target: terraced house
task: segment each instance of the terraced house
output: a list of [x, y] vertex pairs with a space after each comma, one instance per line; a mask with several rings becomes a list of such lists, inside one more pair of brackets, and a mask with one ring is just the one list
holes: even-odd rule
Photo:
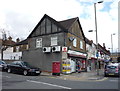
[[35, 66], [42, 68], [43, 72], [44, 71], [52, 72], [52, 65], [54, 61], [60, 62], [60, 71], [63, 72], [67, 73], [76, 72], [77, 68], [77, 65], [80, 65], [81, 69], [81, 70], [85, 71], [86, 69], [86, 49], [85, 38], [80, 22], [78, 17], [73, 18], [61, 21], [57, 21], [49, 16], [45, 14], [36, 26], [28, 37], [27, 39], [28, 41], [28, 46], [29, 46], [28, 50], [24, 51], [23, 52], [23, 61], [26, 61]]

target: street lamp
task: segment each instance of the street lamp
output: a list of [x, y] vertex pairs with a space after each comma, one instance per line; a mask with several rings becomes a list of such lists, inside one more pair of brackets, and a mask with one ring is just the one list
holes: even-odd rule
[[[99, 70], [98, 57], [98, 41], [97, 28], [97, 23], [96, 10], [96, 4], [104, 3], [102, 2], [104, 1], [100, 1], [96, 3], [94, 3], [94, 7], [95, 17], [95, 25], [96, 37], [96, 48], [97, 52], [96, 50], [97, 63], [97, 75], [99, 75]], [[93, 30], [89, 30], [89, 32], [93, 32]]]
[[111, 53], [113, 53], [113, 40], [112, 36], [116, 34], [114, 33], [112, 34], [111, 35]]

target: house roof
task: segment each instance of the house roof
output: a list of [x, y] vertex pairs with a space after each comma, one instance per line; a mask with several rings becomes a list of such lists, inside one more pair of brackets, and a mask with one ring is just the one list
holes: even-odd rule
[[85, 42], [90, 45], [92, 45], [93, 41], [88, 39], [88, 38], [85, 37]]
[[45, 14], [35, 27], [28, 37], [26, 38], [30, 38], [30, 37], [34, 32], [36, 29], [40, 24], [43, 20], [44, 18], [48, 18], [49, 19], [54, 23], [65, 31], [67, 30], [58, 22], [57, 21], [46, 14]]
[[19, 42], [14, 45], [15, 46], [28, 44], [28, 39], [26, 39], [24, 40]]
[[110, 55], [110, 51], [108, 50], [106, 50], [106, 48], [101, 46], [98, 42], [98, 49], [101, 50], [107, 54]]
[[3, 42], [3, 45], [8, 46], [12, 46], [16, 43], [14, 41], [10, 40], [3, 40], [2, 44]]
[[61, 29], [65, 32], [70, 32], [68, 31], [69, 29], [75, 21], [78, 21], [79, 23], [79, 25], [81, 29], [82, 34], [84, 38], [85, 41], [85, 38], [81, 25], [78, 17], [73, 18], [61, 21], [57, 21], [46, 14], [45, 14], [36, 26], [27, 38], [30, 38], [32, 34], [33, 34], [36, 29], [40, 24], [43, 20], [44, 18], [48, 18], [49, 19], [54, 23], [61, 28], [63, 28]]
[[61, 21], [57, 21], [66, 29], [69, 29], [72, 25], [78, 18], [79, 17], [74, 17], [76, 18], [73, 18]]

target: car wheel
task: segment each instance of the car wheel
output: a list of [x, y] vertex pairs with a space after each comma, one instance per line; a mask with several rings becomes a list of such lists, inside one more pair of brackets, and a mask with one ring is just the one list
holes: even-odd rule
[[106, 73], [105, 75], [104, 73], [104, 77], [107, 77]]
[[24, 70], [23, 74], [26, 76], [28, 74], [27, 70]]
[[10, 68], [8, 68], [7, 72], [10, 73], [12, 72]]

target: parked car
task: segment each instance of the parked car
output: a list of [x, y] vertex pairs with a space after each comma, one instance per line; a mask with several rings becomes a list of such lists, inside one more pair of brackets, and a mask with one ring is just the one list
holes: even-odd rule
[[28, 62], [20, 61], [15, 61], [10, 64], [8, 64], [8, 68], [7, 72], [9, 73], [13, 72], [14, 73], [20, 73], [26, 76], [27, 75], [40, 75], [41, 71], [41, 69], [36, 67], [31, 66]]
[[5, 62], [2, 60], [0, 60], [0, 71], [6, 71], [7, 70], [7, 66], [6, 62]]
[[120, 76], [120, 64], [118, 63], [112, 63], [107, 65], [106, 65], [104, 73], [104, 76]]

